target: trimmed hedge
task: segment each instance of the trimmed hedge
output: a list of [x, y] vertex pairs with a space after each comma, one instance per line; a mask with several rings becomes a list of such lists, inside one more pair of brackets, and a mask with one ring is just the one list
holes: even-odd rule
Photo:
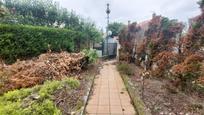
[[0, 57], [8, 63], [12, 63], [13, 62], [17, 60], [15, 59], [23, 59], [33, 57], [45, 52], [47, 52], [50, 46], [50, 49], [55, 52], [58, 52], [62, 50], [69, 51], [69, 52], [74, 51], [74, 45], [75, 47], [74, 41], [75, 39], [80, 38], [81, 33], [79, 32], [74, 31], [65, 29], [61, 29], [44, 27], [35, 26], [21, 25], [12, 25], [0, 24]]

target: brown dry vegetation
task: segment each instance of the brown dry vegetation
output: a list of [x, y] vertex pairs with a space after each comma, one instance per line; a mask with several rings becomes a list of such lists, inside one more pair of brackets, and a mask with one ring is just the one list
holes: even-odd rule
[[86, 61], [85, 57], [83, 53], [72, 53], [62, 52], [60, 53], [50, 53], [42, 54], [37, 58], [32, 59], [30, 60], [22, 61], [18, 61], [15, 63], [11, 65], [7, 65], [3, 64], [2, 65], [0, 69], [0, 75], [1, 79], [0, 83], [0, 93], [10, 90], [22, 88], [29, 87], [39, 84], [42, 84], [44, 81], [49, 80], [60, 80], [65, 77], [69, 76], [73, 76], [73, 77], [80, 73], [82, 67], [85, 63]]

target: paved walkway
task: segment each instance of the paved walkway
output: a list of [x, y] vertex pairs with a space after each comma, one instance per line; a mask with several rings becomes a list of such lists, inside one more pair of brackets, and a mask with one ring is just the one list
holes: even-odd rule
[[116, 68], [116, 66], [112, 64], [114, 62], [106, 62], [101, 70], [99, 75], [97, 76], [95, 80], [95, 84], [93, 94], [90, 98], [90, 99], [86, 108], [86, 111], [88, 115], [135, 115], [135, 111], [131, 103], [131, 101], [127, 91], [126, 90], [123, 82], [121, 77], [120, 77], [119, 73]]

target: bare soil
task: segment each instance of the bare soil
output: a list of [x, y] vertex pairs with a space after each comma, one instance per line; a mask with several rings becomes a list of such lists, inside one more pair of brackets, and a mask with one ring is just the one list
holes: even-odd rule
[[144, 102], [146, 106], [151, 112], [154, 115], [200, 115], [204, 115], [204, 95], [197, 95], [197, 94], [192, 92], [192, 93], [187, 94], [183, 92], [182, 92], [174, 87], [170, 87], [172, 86], [170, 81], [166, 79], [150, 78], [145, 78], [144, 81], [144, 88], [143, 85], [143, 81], [141, 77], [142, 69], [133, 65], [130, 65], [134, 68], [136, 68], [135, 75], [131, 77], [131, 80], [137, 89], [139, 89], [140, 95]]
[[72, 112], [75, 111], [79, 110], [85, 103], [84, 96], [86, 96], [88, 89], [91, 85], [92, 81], [95, 75], [96, 76], [99, 72], [99, 64], [100, 66], [99, 62], [97, 65], [91, 65], [83, 71], [78, 78], [80, 81], [80, 87], [74, 90], [71, 90], [71, 91], [65, 88], [59, 90], [55, 92], [54, 97], [55, 98], [54, 101], [56, 105], [61, 111], [63, 114], [64, 115], [71, 115]]

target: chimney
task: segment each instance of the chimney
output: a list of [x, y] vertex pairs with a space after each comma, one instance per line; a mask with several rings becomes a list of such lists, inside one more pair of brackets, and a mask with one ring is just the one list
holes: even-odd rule
[[155, 18], [156, 17], [156, 13], [155, 12], [152, 14], [152, 18]]
[[128, 26], [132, 23], [130, 22], [132, 21], [128, 20]]

